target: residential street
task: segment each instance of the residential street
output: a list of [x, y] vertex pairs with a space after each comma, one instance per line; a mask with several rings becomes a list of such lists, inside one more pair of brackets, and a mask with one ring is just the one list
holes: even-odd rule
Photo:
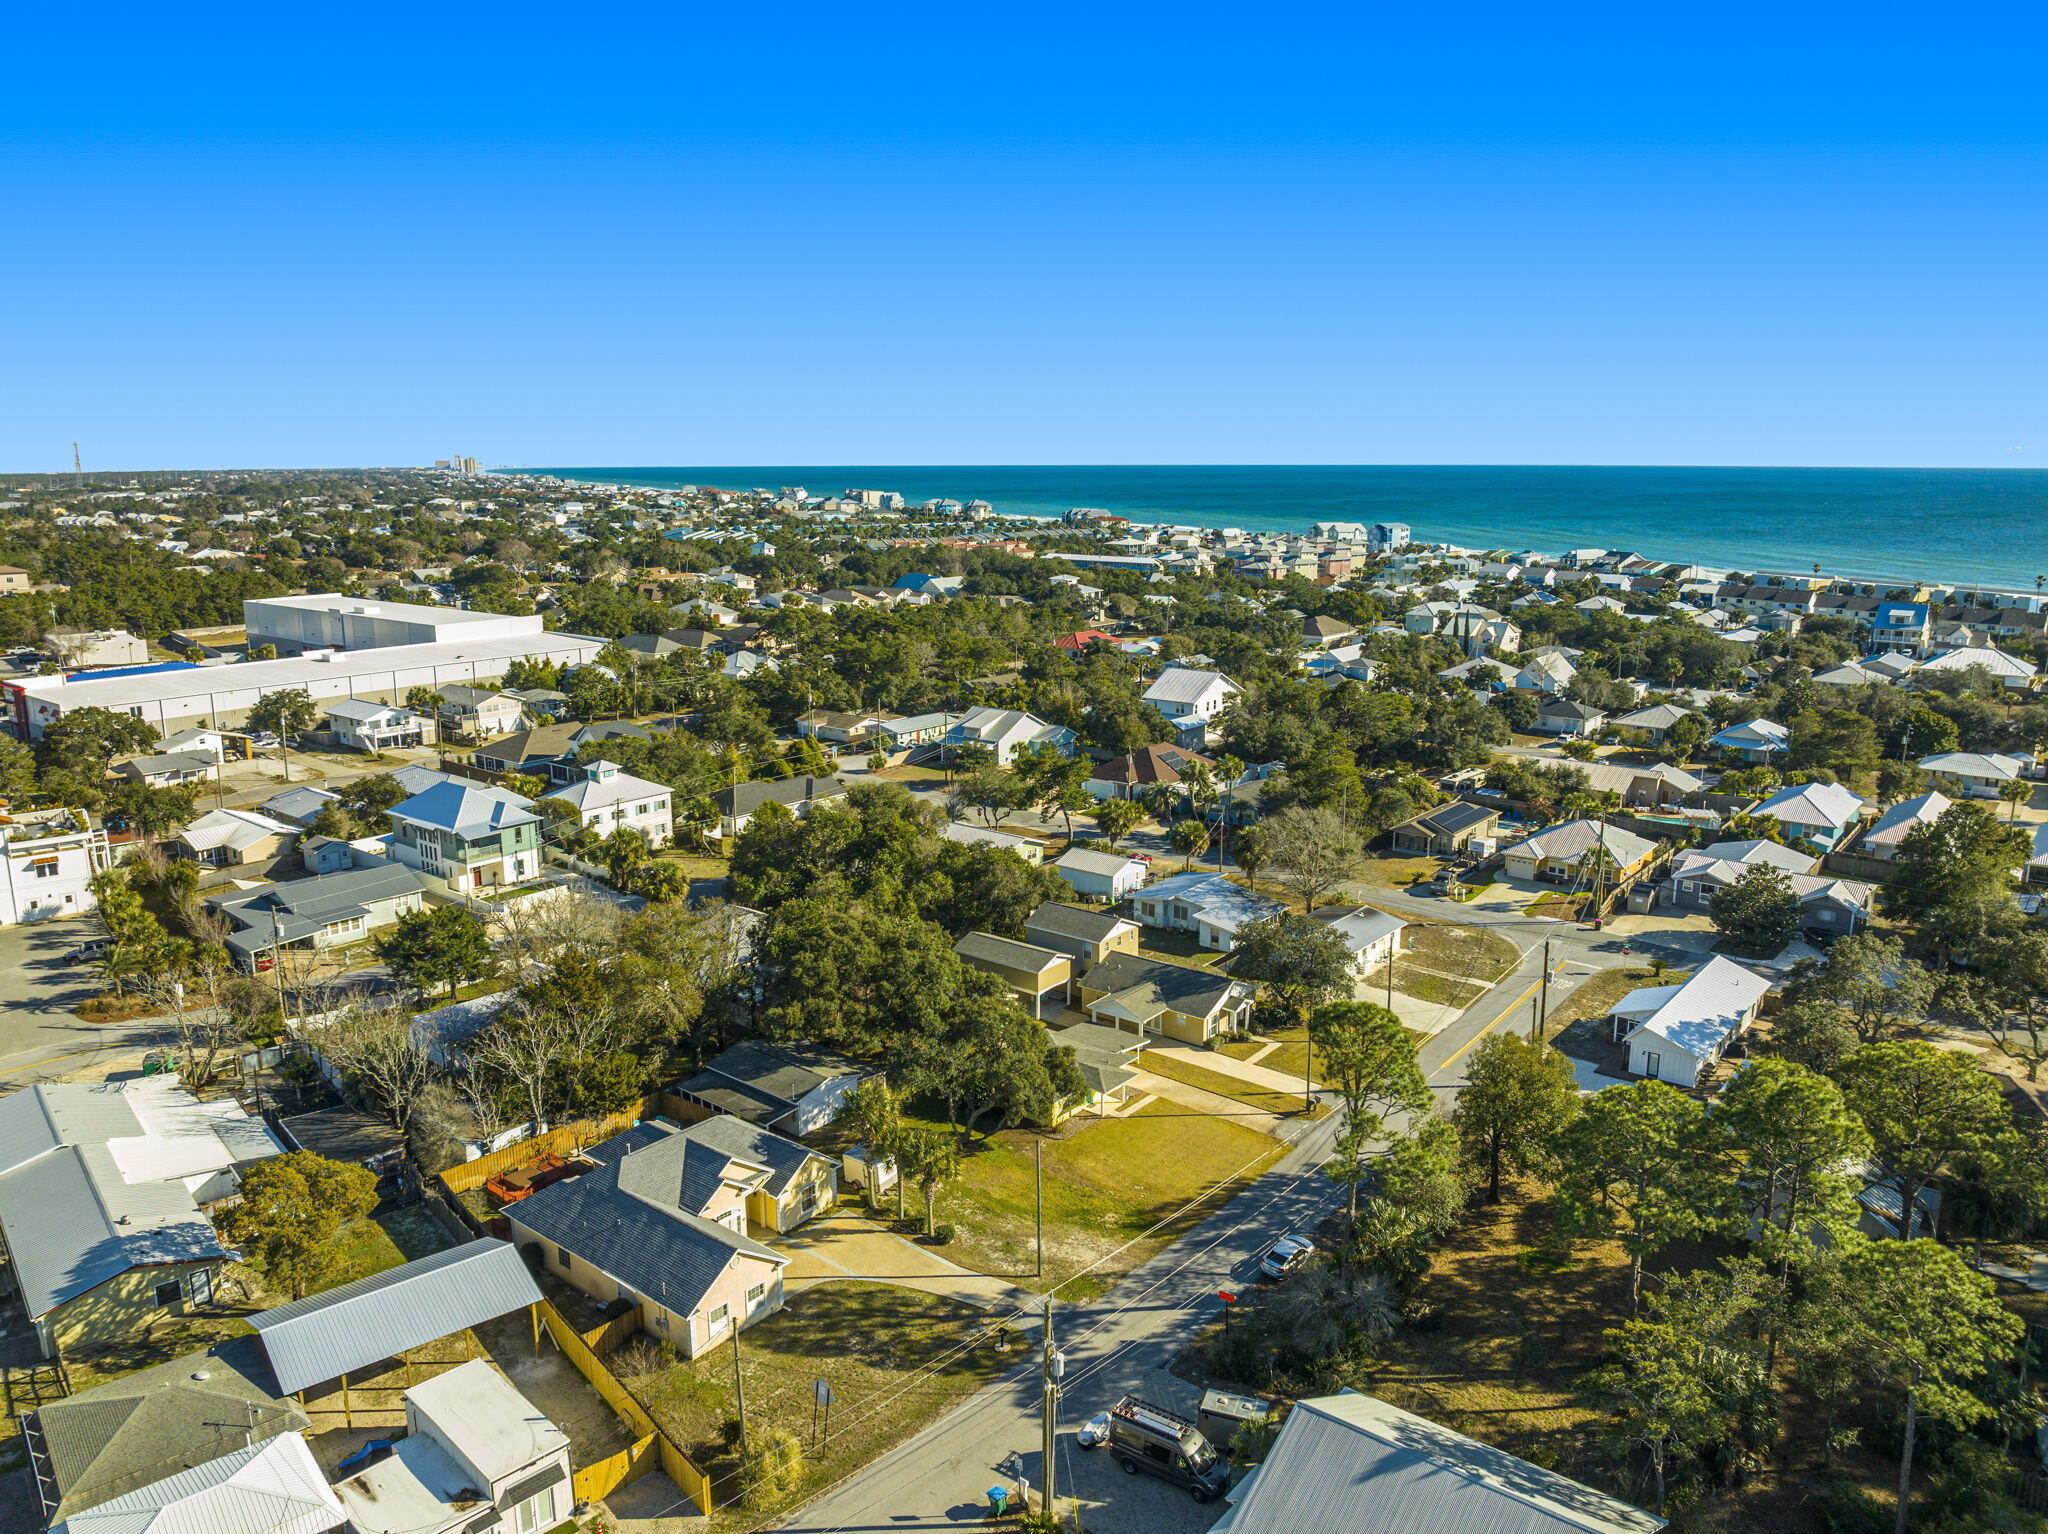
[[[1313, 1228], [1342, 1197], [1318, 1172], [1337, 1134], [1336, 1114], [1282, 1126], [1299, 1137], [1281, 1162], [1180, 1241], [1137, 1270], [1097, 1303], [1055, 1309], [1055, 1332], [1069, 1361], [1062, 1396], [1058, 1494], [1082, 1500], [1083, 1526], [1094, 1534], [1174, 1534], [1207, 1529], [1223, 1514], [1223, 1505], [1196, 1506], [1187, 1495], [1147, 1476], [1123, 1476], [1105, 1453], [1075, 1450], [1071, 1429], [1127, 1392], [1192, 1411], [1200, 1391], [1166, 1371], [1193, 1335], [1223, 1308], [1216, 1292], [1249, 1287], [1258, 1257], [1280, 1235]], [[1000, 1469], [1013, 1454], [1034, 1489], [1042, 1480], [1038, 1363], [1035, 1357], [949, 1415], [775, 1526], [809, 1534], [953, 1528], [980, 1521], [990, 1486], [1015, 1484]], [[1447, 1099], [1462, 1085], [1462, 1063], [1475, 1041], [1497, 1027], [1527, 1031], [1543, 966], [1543, 938], [1552, 941], [1552, 1007], [1595, 970], [1623, 962], [1618, 942], [1554, 921], [1508, 917], [1479, 924], [1506, 928], [1525, 954], [1517, 968], [1426, 1044], [1420, 1055], [1432, 1085]], [[1441, 917], [1443, 903], [1372, 891], [1374, 901]]]

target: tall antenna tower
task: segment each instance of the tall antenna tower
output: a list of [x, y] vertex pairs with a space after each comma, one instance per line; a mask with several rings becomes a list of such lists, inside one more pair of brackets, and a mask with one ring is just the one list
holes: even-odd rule
[[82, 462], [80, 456], [79, 445], [75, 440], [72, 444], [74, 459], [74, 476], [76, 489], [82, 492], [83, 488]]

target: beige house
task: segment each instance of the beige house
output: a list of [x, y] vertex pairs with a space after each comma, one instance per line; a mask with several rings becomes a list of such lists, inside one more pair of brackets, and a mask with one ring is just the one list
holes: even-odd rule
[[1017, 996], [1034, 1018], [1042, 1018], [1048, 997], [1053, 997], [1060, 1007], [1073, 1001], [1073, 959], [1063, 953], [986, 933], [968, 933], [955, 944], [955, 952], [970, 965], [999, 977]]
[[292, 849], [299, 835], [299, 829], [254, 811], [217, 809], [200, 816], [169, 842], [171, 855], [183, 857], [210, 868], [267, 867]]
[[1505, 870], [1510, 876], [1532, 882], [1570, 884], [1590, 882], [1597, 867], [1607, 883], [1626, 883], [1645, 872], [1657, 855], [1659, 843], [1592, 819], [1578, 819], [1551, 826], [1502, 851]]
[[1161, 1035], [1184, 1043], [1199, 1044], [1248, 1026], [1253, 1006], [1254, 986], [1211, 971], [1120, 954], [1088, 970], [1077, 983], [1078, 1004], [1095, 1023], [1133, 1033]]
[[507, 1209], [516, 1245], [536, 1251], [551, 1273], [602, 1303], [622, 1302], [636, 1311], [641, 1329], [691, 1358], [727, 1341], [733, 1331], [781, 1308], [783, 1267], [791, 1260], [748, 1234], [750, 1206], [774, 1184], [777, 1169], [751, 1152], [743, 1156], [700, 1138], [663, 1123], [651, 1121], [581, 1153], [591, 1170], [553, 1185]]

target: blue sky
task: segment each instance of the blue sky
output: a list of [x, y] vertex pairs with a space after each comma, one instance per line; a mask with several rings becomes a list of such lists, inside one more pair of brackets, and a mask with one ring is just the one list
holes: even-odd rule
[[773, 10], [348, 6], [303, 19], [252, 8], [96, 8], [89, 34], [17, 29], [0, 119], [0, 469], [63, 469], [74, 437], [97, 467], [411, 463], [467, 451], [489, 462], [566, 464], [1178, 462], [2048, 464], [2044, 384], [2044, 13], [2015, 6], [1526, 7], [1061, 6], [992, 10], [914, 5]]

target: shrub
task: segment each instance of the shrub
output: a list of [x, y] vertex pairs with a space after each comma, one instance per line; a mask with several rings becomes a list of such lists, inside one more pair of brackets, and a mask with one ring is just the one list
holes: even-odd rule
[[1826, 1534], [1889, 1534], [1893, 1521], [1893, 1513], [1854, 1482], [1838, 1479], [1831, 1483], [1815, 1504], [1817, 1521]]
[[955, 1226], [949, 1222], [940, 1222], [934, 1226], [931, 1236], [931, 1243], [937, 1245], [943, 1245], [951, 1243], [955, 1238], [956, 1233]]
[[749, 1510], [761, 1510], [775, 1506], [794, 1491], [802, 1476], [804, 1461], [803, 1447], [796, 1435], [785, 1429], [771, 1427], [751, 1431], [738, 1457], [742, 1487], [741, 1504]]

